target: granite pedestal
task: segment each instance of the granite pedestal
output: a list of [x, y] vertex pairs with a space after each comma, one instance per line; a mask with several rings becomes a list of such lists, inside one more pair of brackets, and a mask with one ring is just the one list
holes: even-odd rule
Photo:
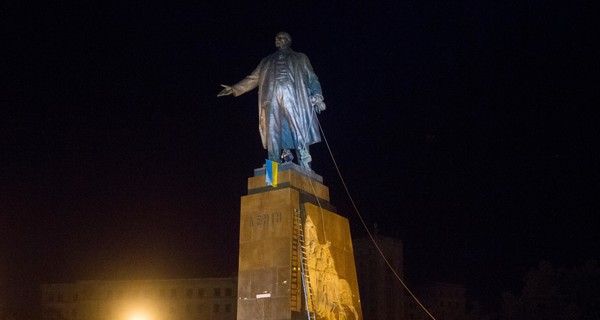
[[322, 183], [322, 177], [312, 172], [308, 173], [301, 167], [292, 163], [280, 164], [277, 187], [266, 186], [264, 168], [255, 170], [255, 176], [248, 179], [248, 195], [241, 198], [237, 320], [267, 319], [272, 320], [307, 319], [307, 309], [319, 319], [362, 319], [351, 237], [348, 220], [335, 213], [335, 209], [329, 202], [329, 188]]

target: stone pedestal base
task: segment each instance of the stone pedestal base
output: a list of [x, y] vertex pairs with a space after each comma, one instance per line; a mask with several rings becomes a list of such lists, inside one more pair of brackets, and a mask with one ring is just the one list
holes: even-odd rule
[[351, 238], [348, 219], [334, 213], [335, 209], [329, 202], [329, 190], [322, 182], [322, 178], [313, 172], [306, 174], [304, 169], [292, 163], [280, 166], [277, 187], [266, 186], [263, 169], [255, 169], [255, 176], [248, 179], [248, 195], [242, 197], [241, 204], [237, 320], [264, 319], [281, 320], [288, 319], [307, 319], [307, 308], [320, 319], [362, 319]]

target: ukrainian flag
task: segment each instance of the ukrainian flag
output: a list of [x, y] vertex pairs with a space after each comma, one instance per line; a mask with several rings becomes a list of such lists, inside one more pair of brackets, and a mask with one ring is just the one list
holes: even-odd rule
[[274, 161], [268, 160], [266, 160], [266, 165], [265, 163], [266, 171], [266, 184], [274, 187], [277, 187], [278, 179], [278, 167], [279, 163]]

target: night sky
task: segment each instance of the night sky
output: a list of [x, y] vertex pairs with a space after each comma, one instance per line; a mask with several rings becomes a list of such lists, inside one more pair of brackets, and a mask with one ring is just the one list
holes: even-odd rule
[[[598, 107], [598, 40], [593, 7], [575, 2], [519, 1], [496, 3], [492, 1], [400, 1], [395, 4], [349, 1], [247, 4], [124, 0], [113, 2], [70, 1], [38, 6], [5, 6], [2, 93], [0, 97], [0, 285], [21, 295], [41, 282], [105, 279], [229, 276], [236, 271], [240, 197], [246, 194], [246, 180], [266, 158], [258, 133], [256, 90], [239, 97], [216, 97], [221, 83], [233, 84], [252, 71], [263, 57], [274, 51], [274, 35], [281, 30], [291, 33], [293, 49], [308, 55], [323, 87], [327, 110], [319, 116], [328, 144], [357, 207], [369, 228], [377, 224], [379, 234], [401, 238], [405, 245], [404, 264], [409, 286], [427, 279], [464, 282], [471, 296], [483, 302], [499, 301], [503, 291], [521, 289], [523, 276], [542, 259], [567, 268], [599, 257], [600, 241], [594, 217], [599, 211], [598, 122], [589, 111]], [[339, 213], [349, 218], [355, 238], [366, 234], [338, 176], [326, 143], [312, 146], [314, 171], [323, 176]]]

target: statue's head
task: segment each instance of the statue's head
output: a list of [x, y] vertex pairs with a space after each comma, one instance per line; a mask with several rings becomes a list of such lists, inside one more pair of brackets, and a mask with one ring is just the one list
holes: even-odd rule
[[289, 48], [291, 45], [292, 40], [290, 35], [286, 32], [278, 32], [275, 38], [275, 46], [280, 49]]

